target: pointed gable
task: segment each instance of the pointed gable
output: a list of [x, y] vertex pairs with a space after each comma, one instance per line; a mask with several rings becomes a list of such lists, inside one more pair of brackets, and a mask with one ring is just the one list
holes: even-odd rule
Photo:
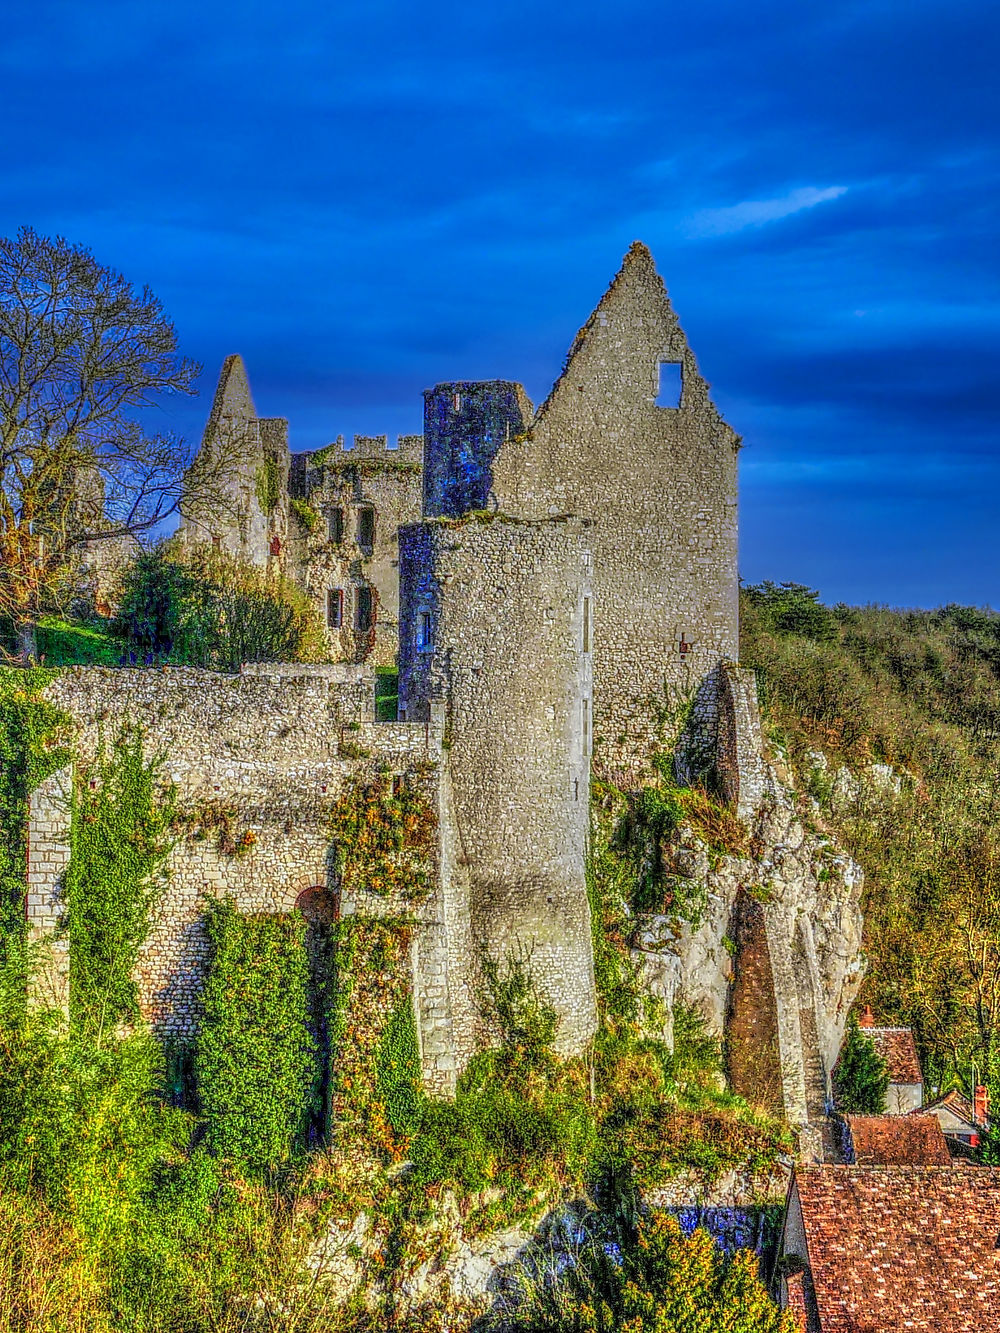
[[[603, 296], [572, 343], [564, 369], [527, 431], [503, 442], [494, 459], [492, 503], [503, 511], [535, 520], [568, 513], [593, 522], [594, 593], [594, 735], [601, 738], [608, 769], [623, 776], [657, 732], [650, 691], [690, 690], [738, 654], [737, 609], [737, 437], [717, 412], [648, 248], [635, 242]], [[707, 735], [714, 730], [715, 684], [706, 687], [701, 713]], [[658, 398], [660, 384], [672, 376], [680, 388], [673, 400]]]
[[540, 422], [563, 395], [587, 392], [595, 357], [619, 366], [618, 385], [626, 401], [650, 405], [657, 396], [657, 371], [660, 363], [679, 364], [682, 371], [682, 398], [707, 396], [707, 389], [648, 247], [636, 240], [626, 253], [622, 265], [595, 309], [573, 339], [563, 370], [535, 418]]
[[257, 415], [244, 362], [240, 354], [230, 354], [224, 361], [217, 384], [210, 413], [207, 421], [203, 438], [203, 446], [209, 442], [224, 421], [235, 421], [248, 422], [255, 420]]

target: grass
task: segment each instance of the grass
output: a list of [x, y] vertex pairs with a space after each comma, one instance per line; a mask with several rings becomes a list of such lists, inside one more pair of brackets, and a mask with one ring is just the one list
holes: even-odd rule
[[110, 621], [96, 617], [90, 620], [77, 622], [51, 616], [40, 619], [37, 636], [39, 658], [45, 666], [58, 667], [78, 665], [91, 665], [118, 666], [125, 645], [109, 632]]

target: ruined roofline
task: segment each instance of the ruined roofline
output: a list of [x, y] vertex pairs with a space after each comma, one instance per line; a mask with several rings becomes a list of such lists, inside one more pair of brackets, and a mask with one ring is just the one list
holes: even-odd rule
[[[598, 324], [601, 316], [618, 297], [625, 280], [634, 274], [645, 272], [645, 276], [662, 300], [673, 332], [679, 337], [684, 346], [686, 374], [694, 376], [699, 382], [718, 419], [724, 421], [711, 399], [709, 384], [700, 371], [696, 357], [671, 303], [668, 291], [650, 250], [643, 242], [637, 240], [632, 242], [619, 267], [600, 300], [575, 336], [567, 352], [562, 370], [535, 414], [533, 425], [539, 423], [556, 399], [570, 373], [574, 361], [590, 334]], [[724, 423], [738, 445], [741, 437]]]

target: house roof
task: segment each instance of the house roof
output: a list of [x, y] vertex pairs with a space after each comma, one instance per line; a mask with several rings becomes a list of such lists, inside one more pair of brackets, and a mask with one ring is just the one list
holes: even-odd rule
[[922, 1114], [927, 1114], [940, 1107], [945, 1107], [958, 1117], [967, 1121], [971, 1127], [974, 1123], [974, 1109], [970, 1100], [959, 1091], [952, 1089], [921, 1108]]
[[980, 1333], [1000, 1327], [1000, 1169], [933, 1166], [850, 1167], [819, 1165], [796, 1168], [794, 1187], [800, 1203], [811, 1274], [823, 1333], [896, 1333], [903, 1329], [921, 1333]]
[[[965, 1123], [971, 1132], [982, 1131], [982, 1124], [976, 1121], [974, 1107], [967, 1097], [957, 1090], [952, 1090], [920, 1108], [922, 1114], [934, 1114], [940, 1109], [947, 1110], [957, 1119]], [[913, 1116], [911, 1111], [906, 1118]]]
[[861, 1033], [872, 1040], [877, 1052], [886, 1062], [890, 1084], [919, 1084], [924, 1081], [911, 1029], [902, 1027], [862, 1027]]
[[949, 1165], [951, 1159], [940, 1124], [934, 1115], [912, 1114], [905, 1116], [845, 1116], [854, 1163], [859, 1166], [930, 1165]]

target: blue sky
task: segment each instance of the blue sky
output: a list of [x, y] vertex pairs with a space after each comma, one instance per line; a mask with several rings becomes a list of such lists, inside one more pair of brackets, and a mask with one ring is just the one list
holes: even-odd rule
[[926, 605], [952, 600], [1000, 605], [997, 540], [1000, 523], [998, 189], [1000, 10], [977, 0], [827, 0], [574, 3], [344, 2], [38, 1], [6, 9], [0, 71], [5, 128], [0, 177], [0, 231], [25, 223], [79, 242], [163, 299], [188, 353], [205, 365], [202, 398], [172, 406], [164, 425], [197, 436], [223, 356], [244, 354], [260, 412], [290, 418], [293, 448], [315, 447], [340, 433], [420, 430], [420, 390], [441, 378], [520, 378], [537, 403], [559, 370], [568, 345], [636, 237], [650, 245], [699, 360], [728, 419], [743, 436], [742, 575], [809, 582], [828, 599]]

